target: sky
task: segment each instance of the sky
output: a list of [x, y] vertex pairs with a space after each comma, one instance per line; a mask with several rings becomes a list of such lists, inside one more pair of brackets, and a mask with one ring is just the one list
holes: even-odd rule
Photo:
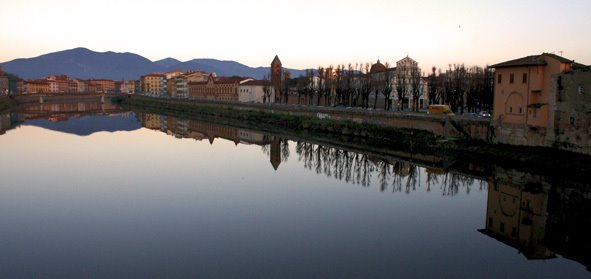
[[0, 63], [19, 58], [29, 58], [52, 52], [79, 47], [85, 47], [95, 51], [133, 52], [153, 61], [168, 57], [185, 61], [197, 58], [211, 58], [236, 61], [253, 67], [269, 66], [275, 55], [279, 55], [284, 67], [300, 69], [351, 63], [382, 62], [392, 64], [408, 55], [418, 62], [423, 71], [428, 71], [433, 66], [445, 68], [450, 64], [459, 63], [484, 66], [530, 55], [552, 52], [584, 64], [591, 64], [591, 0], [548, 1], [544, 0], [449, 1], [347, 0], [215, 0], [211, 1], [187, 0], [164, 1], [90, 0], [0, 0]]

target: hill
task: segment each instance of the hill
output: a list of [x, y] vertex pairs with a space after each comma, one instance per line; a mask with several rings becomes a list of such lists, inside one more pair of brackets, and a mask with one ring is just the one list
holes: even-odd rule
[[[5, 71], [15, 74], [24, 79], [37, 79], [46, 77], [50, 75], [67, 75], [71, 77], [83, 79], [100, 78], [118, 80], [134, 80], [145, 74], [151, 73], [171, 71], [178, 69], [185, 71], [193, 70], [197, 71], [214, 72], [219, 76], [243, 76], [261, 79], [270, 72], [270, 67], [261, 67], [253, 68], [234, 61], [224, 61], [213, 59], [195, 59], [184, 62], [169, 57], [154, 62], [140, 55], [128, 52], [122, 53], [110, 52], [97, 52], [84, 48], [76, 48], [67, 50], [45, 54], [34, 58], [21, 58], [6, 62], [0, 64]], [[302, 70], [286, 69], [295, 77], [306, 73]]]

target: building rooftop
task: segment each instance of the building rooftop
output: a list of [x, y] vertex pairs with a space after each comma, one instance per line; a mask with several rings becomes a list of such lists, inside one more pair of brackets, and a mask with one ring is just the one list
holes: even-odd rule
[[548, 53], [544, 53], [540, 55], [533, 55], [520, 58], [496, 64], [489, 66], [492, 68], [517, 67], [536, 66], [542, 66], [547, 64], [545, 58], [552, 58], [557, 60], [562, 63], [574, 63], [574, 61], [562, 57], [555, 54]]
[[387, 69], [378, 59], [377, 62], [371, 66], [370, 71], [371, 74], [383, 72], [385, 72]]
[[242, 84], [242, 85], [253, 86], [271, 86], [271, 82], [267, 80], [249, 80], [251, 81], [247, 81], [243, 83]]

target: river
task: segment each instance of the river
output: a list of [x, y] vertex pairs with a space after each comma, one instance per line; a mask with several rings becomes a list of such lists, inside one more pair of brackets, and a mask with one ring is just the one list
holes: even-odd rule
[[458, 168], [437, 158], [401, 156], [362, 149], [314, 138], [273, 133], [252, 127], [233, 127], [201, 119], [188, 119], [138, 111], [127, 111], [116, 106], [93, 103], [46, 104], [0, 115], [0, 170], [0, 277], [5, 278], [178, 278], [589, 278], [591, 266], [591, 186], [584, 182], [497, 166]]

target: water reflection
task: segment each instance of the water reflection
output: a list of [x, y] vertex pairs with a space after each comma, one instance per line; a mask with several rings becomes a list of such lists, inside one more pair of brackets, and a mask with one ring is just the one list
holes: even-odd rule
[[[420, 161], [291, 135], [269, 133], [255, 128], [233, 127], [199, 119], [188, 119], [143, 112], [134, 113], [98, 104], [72, 104], [60, 106], [32, 106], [22, 112], [0, 114], [0, 132], [22, 125], [34, 125], [79, 136], [92, 122], [84, 119], [99, 119], [105, 126], [94, 126], [93, 130], [113, 131], [119, 122], [130, 123], [129, 134], [158, 135], [159, 143], [184, 143], [183, 147], [153, 150], [154, 162], [165, 161], [174, 166], [160, 171], [164, 164], [143, 164], [132, 161], [119, 165], [120, 171], [101, 167], [106, 177], [117, 178], [103, 184], [104, 177], [100, 177], [95, 187], [83, 184], [71, 194], [72, 189], [57, 182], [52, 187], [20, 185], [20, 177], [4, 174], [16, 187], [2, 192], [4, 219], [12, 230], [0, 235], [0, 239], [12, 244], [6, 254], [26, 248], [40, 252], [20, 238], [23, 228], [35, 228], [39, 220], [59, 219], [61, 223], [52, 227], [55, 231], [27, 232], [39, 239], [57, 239], [56, 246], [68, 247], [72, 239], [59, 240], [61, 235], [83, 236], [76, 243], [92, 251], [109, 251], [109, 256], [98, 259], [108, 263], [111, 253], [120, 258], [134, 259], [134, 253], [150, 257], [155, 268], [166, 258], [176, 257], [182, 260], [168, 264], [169, 269], [190, 270], [211, 267], [218, 272], [222, 268], [210, 254], [233, 259], [223, 263], [229, 277], [235, 277], [239, 270], [249, 270], [253, 276], [264, 266], [276, 266], [279, 271], [266, 277], [282, 277], [280, 272], [290, 268], [300, 270], [317, 267], [318, 274], [334, 267], [344, 270], [350, 269], [358, 277], [392, 277], [396, 274], [406, 277], [512, 277], [496, 269], [483, 271], [488, 266], [506, 266], [532, 278], [540, 267], [551, 276], [563, 275], [560, 269], [552, 270], [548, 265], [565, 266], [562, 257], [579, 263], [589, 270], [591, 265], [591, 188], [588, 183], [467, 161], [460, 170], [455, 163], [441, 164], [445, 157]], [[257, 167], [234, 171], [244, 173], [256, 171], [261, 177], [213, 178], [203, 159], [188, 152], [189, 161], [178, 158], [190, 146], [208, 147], [220, 141], [263, 155], [264, 171]], [[307, 175], [315, 178], [329, 177], [320, 182], [307, 178], [325, 187], [317, 188], [305, 187], [308, 180], [297, 180]], [[109, 245], [105, 234], [118, 243], [133, 243], [124, 249]], [[512, 251], [517, 251], [528, 259], [554, 259], [549, 261], [519, 261]], [[87, 164], [77, 172], [92, 174], [97, 165]], [[223, 158], [206, 158], [218, 166], [226, 163]], [[203, 169], [201, 175], [188, 175], [183, 170]], [[337, 191], [331, 185], [355, 185]], [[289, 264], [308, 260], [312, 262], [295, 267]], [[99, 143], [108, 142], [120, 135], [110, 135]], [[26, 190], [41, 191], [44, 195], [29, 194]], [[578, 274], [567, 265], [567, 275]], [[47, 170], [43, 179], [49, 181], [52, 174]], [[138, 148], [134, 154], [145, 154], [146, 149]], [[80, 219], [68, 212], [83, 212]], [[65, 252], [58, 259], [73, 259]], [[155, 131], [135, 131], [139, 126]], [[92, 180], [81, 175], [76, 181]], [[264, 180], [278, 180], [268, 185], [264, 185]], [[101, 244], [101, 248], [92, 247], [92, 241]], [[315, 277], [310, 273], [299, 273], [304, 277]], [[158, 172], [159, 178], [143, 169]], [[198, 143], [174, 139], [192, 139]], [[40, 253], [54, 253], [50, 248]], [[31, 203], [32, 195], [40, 199]], [[435, 253], [446, 256], [431, 258]], [[223, 155], [231, 156], [233, 149]], [[86, 267], [82, 261], [76, 265]], [[92, 230], [80, 229], [94, 226]]]
[[516, 249], [528, 259], [552, 259], [558, 255], [582, 263], [589, 271], [591, 266], [591, 193], [589, 185], [571, 181], [567, 182], [539, 175], [534, 175], [514, 170], [507, 170], [499, 166], [485, 172], [477, 166], [472, 166], [481, 177], [426, 165], [420, 165], [379, 154], [366, 153], [300, 140], [291, 141], [290, 139], [246, 129], [241, 129], [199, 120], [181, 120], [174, 117], [145, 113], [137, 113], [138, 119], [144, 127], [163, 132], [177, 138], [191, 138], [199, 141], [206, 139], [212, 144], [216, 138], [228, 140], [238, 144], [259, 144], [263, 153], [269, 156], [272, 167], [277, 170], [280, 164], [287, 161], [290, 156], [290, 143], [294, 144], [298, 162], [307, 170], [348, 183], [368, 187], [373, 184], [379, 185], [380, 191], [400, 192], [408, 194], [424, 187], [426, 192], [431, 192], [433, 187], [439, 187], [443, 196], [454, 196], [463, 191], [468, 195], [474, 187], [488, 192], [485, 228], [478, 231], [500, 242]]
[[[100, 131], [133, 130], [139, 128], [140, 126], [129, 121], [121, 122], [119, 116], [124, 116], [128, 118], [134, 113], [124, 110], [116, 104], [104, 103], [96, 101], [78, 101], [72, 100], [71, 102], [49, 103], [30, 103], [19, 106], [17, 112], [5, 112], [0, 115], [0, 135], [23, 124], [43, 127], [47, 129], [82, 135], [88, 135]], [[92, 116], [81, 121], [79, 120], [88, 116]]]
[[478, 231], [516, 249], [528, 259], [554, 259], [558, 253], [566, 258], [574, 260], [586, 266], [587, 270], [591, 272], [591, 190], [588, 185], [570, 181], [566, 183], [541, 176], [531, 175], [511, 170], [504, 170], [499, 168], [489, 182], [485, 228]]
[[[295, 151], [304, 168], [342, 181], [367, 187], [377, 182], [381, 191], [386, 191], [410, 193], [423, 186], [429, 191], [436, 185], [441, 187], [443, 195], [455, 196], [463, 187], [468, 194], [476, 183], [479, 190], [487, 189], [485, 182], [463, 174], [427, 166], [426, 173], [422, 174], [419, 165], [407, 161], [384, 157], [379, 154], [363, 153], [356, 151], [352, 151], [336, 146], [324, 145], [296, 139], [295, 144]], [[199, 141], [206, 139], [212, 144], [218, 138], [234, 142], [236, 144], [253, 144], [260, 145], [263, 153], [269, 157], [272, 166], [276, 171], [282, 162], [286, 162], [290, 156], [290, 139], [283, 137], [247, 129], [242, 129], [200, 120], [190, 120], [150, 113], [137, 113], [137, 117], [142, 126], [150, 129], [159, 131], [178, 138], [189, 138]], [[425, 186], [421, 184], [421, 175], [426, 175]]]

